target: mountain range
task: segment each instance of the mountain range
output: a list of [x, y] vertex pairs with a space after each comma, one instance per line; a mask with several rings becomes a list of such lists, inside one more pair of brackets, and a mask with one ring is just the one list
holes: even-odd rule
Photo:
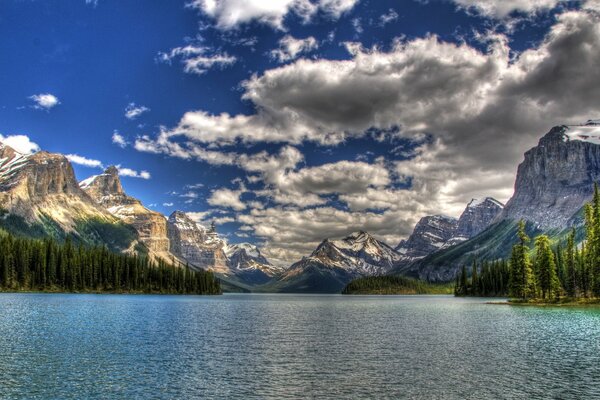
[[537, 145], [525, 153], [523, 162], [518, 166], [514, 193], [506, 205], [490, 197], [470, 201], [459, 218], [442, 215], [424, 216], [419, 220], [410, 236], [393, 247], [380, 241], [367, 232], [355, 232], [342, 239], [326, 239], [308, 256], [286, 268], [273, 265], [264, 257], [258, 247], [249, 243], [229, 244], [216, 231], [214, 225], [208, 228], [198, 224], [182, 211], [176, 211], [167, 217], [146, 207], [137, 199], [126, 194], [121, 183], [118, 167], [109, 167], [103, 173], [78, 182], [69, 161], [65, 156], [42, 151], [31, 154], [21, 154], [5, 144], [0, 144], [0, 227], [15, 234], [39, 238], [49, 236], [62, 239], [68, 236], [83, 244], [103, 244], [113, 251], [136, 253], [163, 259], [195, 269], [212, 270], [233, 289], [288, 292], [339, 292], [351, 280], [359, 277], [392, 274], [406, 275], [434, 282], [446, 282], [454, 279], [459, 269], [474, 260], [506, 258], [516, 239], [516, 227], [519, 220], [524, 219], [531, 234], [545, 232], [558, 241], [570, 228], [582, 226], [582, 207], [591, 199], [594, 184], [600, 177], [600, 124], [591, 121], [581, 126], [556, 126], [542, 137]]

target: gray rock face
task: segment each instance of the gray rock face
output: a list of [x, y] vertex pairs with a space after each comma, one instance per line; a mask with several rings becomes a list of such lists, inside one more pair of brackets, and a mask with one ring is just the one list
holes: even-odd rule
[[457, 228], [455, 236], [466, 240], [475, 236], [487, 228], [498, 216], [503, 211], [504, 205], [491, 197], [487, 197], [481, 200], [474, 199], [469, 203], [461, 215], [458, 221]]
[[408, 239], [400, 242], [396, 249], [397, 252], [401, 254], [404, 262], [410, 261], [422, 258], [430, 254], [443, 248], [446, 243], [455, 236], [458, 226], [458, 221], [456, 218], [440, 215], [422, 217], [414, 228], [413, 232]]
[[214, 236], [210, 235], [193, 221], [183, 212], [176, 211], [169, 216], [167, 223], [168, 227], [168, 236], [170, 243], [171, 252], [188, 263], [191, 268], [201, 268], [227, 275], [231, 274], [227, 258], [224, 249], [225, 243]]
[[403, 256], [397, 267], [401, 268], [413, 262], [436, 252], [463, 242], [475, 236], [487, 228], [496, 219], [503, 209], [503, 204], [489, 196], [481, 200], [474, 199], [468, 204], [459, 219], [441, 215], [428, 216], [424, 217], [418, 222], [409, 238], [400, 242], [395, 249]]
[[572, 140], [567, 135], [571, 128], [564, 126], [559, 126], [554, 128], [540, 140], [538, 145], [525, 153], [524, 161], [519, 165], [516, 179], [514, 196], [508, 201], [503, 213], [497, 218], [515, 220], [524, 219], [532, 222], [542, 229], [548, 229], [565, 227], [576, 212], [587, 202], [592, 198], [594, 182], [600, 181], [600, 145], [594, 143], [582, 134], [581, 140]]

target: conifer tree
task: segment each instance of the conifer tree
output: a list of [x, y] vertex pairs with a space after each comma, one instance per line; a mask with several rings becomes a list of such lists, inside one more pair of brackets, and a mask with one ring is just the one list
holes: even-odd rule
[[525, 231], [525, 222], [521, 220], [518, 227], [518, 232], [519, 242], [513, 246], [510, 263], [510, 276], [509, 281], [510, 288], [509, 292], [512, 297], [523, 299], [527, 299], [535, 296], [535, 283], [531, 263], [528, 254], [529, 249], [528, 244], [530, 240]]
[[535, 243], [536, 258], [535, 259], [535, 269], [537, 277], [537, 282], [543, 299], [559, 297], [560, 291], [560, 285], [556, 270], [554, 255], [551, 251], [549, 237], [545, 235], [541, 235], [536, 238]]

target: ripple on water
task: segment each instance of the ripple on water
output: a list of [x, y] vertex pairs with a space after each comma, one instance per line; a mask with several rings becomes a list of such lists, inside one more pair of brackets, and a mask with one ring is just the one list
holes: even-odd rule
[[107, 398], [248, 398], [275, 399], [298, 398], [426, 398], [430, 399], [537, 398], [600, 398], [600, 309], [581, 309], [514, 307], [484, 304], [483, 300], [433, 296], [352, 297], [320, 295], [226, 295], [217, 297], [169, 296], [0, 294], [0, 398], [80, 399]]

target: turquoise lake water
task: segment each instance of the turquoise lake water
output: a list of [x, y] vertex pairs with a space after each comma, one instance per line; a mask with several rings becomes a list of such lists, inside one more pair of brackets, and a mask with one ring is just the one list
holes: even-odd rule
[[245, 398], [275, 399], [298, 398], [332, 399], [363, 398], [453, 399], [540, 398], [583, 399], [600, 398], [600, 309], [535, 308], [485, 304], [486, 299], [458, 299], [448, 296], [251, 295], [195, 296], [0, 294], [0, 398], [57, 399], [133, 398], [138, 399]]

